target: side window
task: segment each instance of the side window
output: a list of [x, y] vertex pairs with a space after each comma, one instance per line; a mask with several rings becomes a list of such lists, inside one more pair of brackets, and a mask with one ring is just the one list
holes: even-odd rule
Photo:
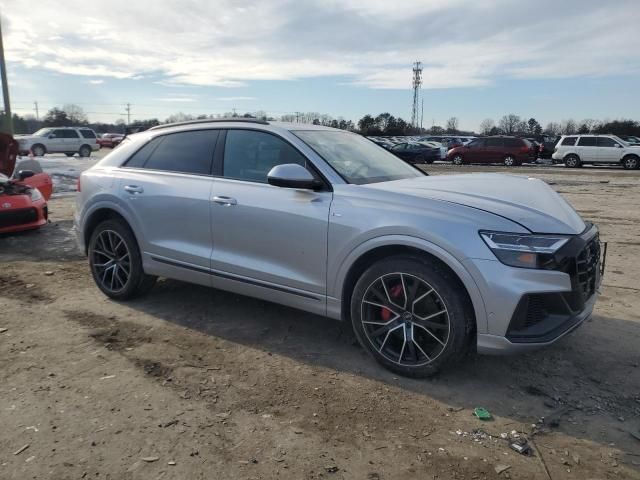
[[476, 148], [483, 147], [485, 143], [485, 140], [483, 139], [477, 139], [472, 141], [467, 145], [471, 148]]
[[210, 174], [214, 150], [218, 134], [218, 130], [197, 130], [170, 134], [162, 136], [158, 145], [149, 155], [142, 168], [157, 170], [204, 175]]
[[58, 139], [65, 138], [65, 133], [66, 131], [62, 129], [56, 129], [49, 133], [49, 135], [53, 135], [52, 134]]
[[505, 138], [504, 141], [506, 147], [520, 147], [523, 145], [523, 141], [521, 139], [513, 138]]
[[576, 143], [577, 137], [567, 137], [563, 139], [561, 145], [566, 146], [574, 146]]
[[79, 138], [79, 136], [76, 130], [66, 129], [68, 130], [64, 130], [63, 138], [75, 138], [75, 139]]
[[227, 133], [223, 164], [223, 177], [254, 182], [267, 183], [267, 174], [275, 165], [295, 163], [306, 167], [306, 158], [293, 147], [282, 139], [272, 134], [250, 130], [229, 130]]
[[610, 138], [606, 137], [598, 137], [598, 146], [601, 147], [614, 147], [621, 144]]
[[489, 147], [502, 147], [503, 145], [503, 139], [499, 138], [487, 138], [486, 142], [486, 146]]
[[124, 166], [132, 168], [142, 168], [151, 154], [155, 149], [164, 137], [156, 137], [150, 141], [146, 144], [140, 149], [131, 157], [129, 159]]
[[580, 137], [578, 144], [580, 146], [589, 146], [587, 147], [597, 146], [597, 137], [590, 137], [584, 136], [586, 137]]

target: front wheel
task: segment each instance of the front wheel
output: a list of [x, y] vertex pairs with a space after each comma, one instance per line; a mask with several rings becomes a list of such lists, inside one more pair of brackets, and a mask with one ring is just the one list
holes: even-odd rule
[[117, 300], [125, 300], [142, 295], [150, 290], [156, 282], [156, 277], [145, 274], [142, 265], [142, 260], [135, 237], [126, 223], [122, 220], [115, 219], [102, 222], [94, 230], [89, 241], [88, 252], [91, 271], [94, 280], [99, 289], [106, 295]]
[[463, 165], [464, 161], [462, 155], [458, 154], [456, 154], [452, 159], [453, 164], [458, 166]]
[[46, 151], [43, 145], [34, 145], [31, 149], [32, 154], [36, 157], [41, 157], [45, 155]]
[[517, 165], [517, 163], [515, 157], [511, 155], [506, 155], [503, 161], [505, 166], [510, 167]]
[[466, 353], [471, 332], [472, 318], [466, 296], [462, 294], [459, 284], [447, 270], [420, 257], [406, 256], [395, 256], [377, 262], [364, 272], [356, 284], [351, 299], [350, 312], [354, 331], [359, 342], [376, 360], [388, 369], [402, 375], [412, 377], [426, 377], [434, 374], [442, 367], [459, 361]]
[[628, 170], [637, 169], [640, 167], [640, 161], [638, 157], [633, 155], [624, 158], [622, 161], [623, 168]]

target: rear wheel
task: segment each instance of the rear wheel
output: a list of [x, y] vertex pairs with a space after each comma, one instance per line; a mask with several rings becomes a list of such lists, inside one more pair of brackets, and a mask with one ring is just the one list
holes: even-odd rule
[[117, 219], [101, 222], [92, 233], [88, 248], [89, 262], [93, 278], [99, 289], [109, 297], [119, 300], [125, 300], [145, 294], [154, 286], [157, 277], [144, 274], [141, 256], [134, 235], [124, 221]]
[[564, 159], [565, 166], [571, 168], [576, 168], [581, 166], [581, 162], [578, 156], [574, 155], [567, 155]]
[[84, 145], [80, 147], [79, 152], [78, 152], [80, 157], [88, 157], [90, 156], [92, 151], [90, 147], [88, 145]]
[[452, 161], [454, 165], [463, 165], [464, 161], [462, 156], [461, 154], [457, 154], [453, 156]]
[[634, 155], [629, 155], [622, 160], [622, 164], [624, 168], [629, 170], [633, 169], [637, 169], [640, 168], [640, 158]]
[[511, 155], [506, 155], [504, 158], [503, 162], [505, 166], [509, 167], [517, 165], [517, 163], [515, 157]]
[[458, 282], [443, 268], [420, 257], [406, 256], [395, 256], [377, 262], [364, 272], [355, 286], [351, 301], [351, 319], [355, 333], [361, 345], [383, 366], [399, 374], [412, 377], [425, 377], [434, 374], [443, 366], [455, 363], [465, 355], [471, 330], [472, 319], [465, 294], [461, 294]]
[[34, 156], [39, 157], [44, 156], [46, 152], [45, 146], [38, 144], [32, 146], [31, 151]]

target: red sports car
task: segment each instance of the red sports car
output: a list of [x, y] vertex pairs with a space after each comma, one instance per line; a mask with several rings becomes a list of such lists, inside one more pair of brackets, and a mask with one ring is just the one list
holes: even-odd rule
[[18, 149], [18, 143], [9, 135], [0, 133], [0, 233], [8, 233], [37, 228], [47, 223], [48, 216], [47, 201], [51, 195], [53, 186], [51, 178], [47, 174], [43, 173], [38, 163], [33, 160], [27, 160], [19, 163], [20, 170], [14, 174]]

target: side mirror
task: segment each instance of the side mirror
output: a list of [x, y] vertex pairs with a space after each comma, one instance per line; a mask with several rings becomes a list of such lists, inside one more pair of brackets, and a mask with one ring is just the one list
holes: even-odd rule
[[269, 184], [275, 186], [287, 188], [306, 189], [315, 189], [323, 185], [319, 181], [315, 179], [311, 173], [305, 168], [298, 164], [282, 164], [272, 168], [268, 174], [267, 179]]
[[36, 174], [33, 171], [29, 170], [20, 170], [17, 175], [18, 180], [21, 181], [26, 180], [24, 179], [32, 177]]

